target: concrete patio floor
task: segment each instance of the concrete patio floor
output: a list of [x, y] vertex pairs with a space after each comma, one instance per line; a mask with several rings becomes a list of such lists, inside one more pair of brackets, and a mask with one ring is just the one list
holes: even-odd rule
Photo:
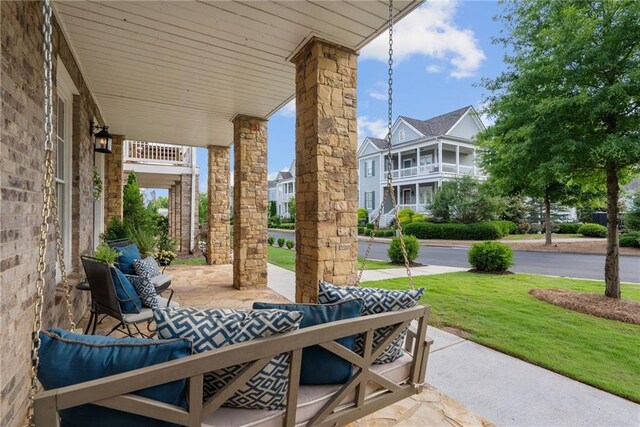
[[[257, 289], [235, 290], [232, 285], [232, 265], [221, 266], [184, 266], [168, 267], [165, 272], [173, 275], [174, 300], [185, 306], [191, 306], [199, 308], [221, 308], [250, 309], [254, 301], [275, 302], [289, 302], [295, 298], [292, 286], [292, 272], [269, 264], [269, 289]], [[475, 415], [458, 402], [443, 394], [433, 387], [429, 386], [423, 392], [367, 416], [350, 425], [354, 427], [385, 427], [389, 426], [418, 427], [428, 426], [441, 427], [486, 427], [494, 425], [489, 421]], [[107, 318], [98, 326], [97, 334], [106, 334], [116, 323], [111, 319]], [[85, 327], [87, 320], [86, 315], [78, 326]], [[388, 274], [382, 274], [379, 279], [387, 278]], [[286, 295], [277, 292], [274, 288], [283, 291]], [[115, 331], [114, 336], [122, 336]]]

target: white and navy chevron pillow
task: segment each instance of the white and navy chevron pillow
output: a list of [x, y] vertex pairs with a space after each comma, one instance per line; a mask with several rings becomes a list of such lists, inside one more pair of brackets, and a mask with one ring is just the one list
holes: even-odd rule
[[[265, 337], [298, 329], [303, 316], [301, 312], [278, 310], [260, 310], [254, 311], [211, 309], [200, 310], [190, 307], [177, 309], [155, 309], [154, 314], [158, 333], [161, 338], [190, 338], [194, 344], [194, 350], [199, 353], [258, 338]], [[268, 364], [234, 394], [223, 406], [252, 409], [265, 409], [272, 410], [284, 408], [287, 392], [290, 361], [289, 353], [282, 353], [273, 358]], [[210, 372], [204, 375], [204, 400], [206, 401], [237, 375], [244, 365], [238, 365]]]
[[[337, 286], [320, 280], [318, 303], [323, 304], [331, 304], [346, 300], [357, 299], [362, 299], [364, 303], [361, 313], [362, 316], [400, 310], [413, 307], [417, 305], [424, 292], [424, 288], [404, 291], [348, 286]], [[395, 338], [373, 363], [380, 364], [393, 362], [403, 355], [403, 345], [406, 335], [406, 329]], [[373, 344], [374, 348], [391, 332], [394, 326], [390, 326], [374, 330]], [[358, 335], [355, 342], [354, 352], [362, 355], [364, 344], [364, 335]]]
[[152, 278], [161, 274], [159, 267], [156, 260], [150, 256], [145, 257], [147, 258], [139, 259], [135, 259], [133, 262], [133, 268], [136, 274], [136, 275], [149, 278]]
[[155, 287], [149, 278], [145, 276], [131, 275], [124, 275], [130, 282], [133, 286], [141, 301], [143, 306], [151, 308], [158, 308], [159, 304], [158, 297]]

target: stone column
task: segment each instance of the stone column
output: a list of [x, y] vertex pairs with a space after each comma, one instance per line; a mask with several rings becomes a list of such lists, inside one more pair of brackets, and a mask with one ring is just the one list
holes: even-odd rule
[[229, 207], [230, 171], [230, 147], [210, 145], [208, 149], [208, 230], [207, 252], [209, 265], [224, 264], [230, 264], [230, 211]]
[[123, 160], [123, 148], [125, 137], [122, 135], [112, 135], [112, 153], [105, 155], [105, 176], [104, 183], [105, 187], [104, 191], [105, 209], [105, 226], [113, 216], [122, 219], [123, 213], [123, 189], [124, 183]]
[[234, 287], [238, 289], [247, 288], [265, 288], [267, 284], [267, 121], [264, 119], [240, 115], [233, 118], [234, 132], [234, 238], [233, 279]]
[[192, 195], [192, 178], [191, 174], [181, 174], [180, 191], [180, 197], [179, 201], [180, 205], [180, 216], [178, 220], [180, 229], [180, 245], [182, 253], [188, 253], [192, 250], [190, 237], [194, 230], [192, 230], [192, 211], [194, 203]]
[[182, 206], [182, 188], [181, 181], [177, 181], [175, 185], [175, 204], [174, 202], [175, 210], [175, 217], [174, 215], [175, 223], [175, 238], [178, 244], [178, 252], [184, 255], [185, 251], [182, 245], [182, 230], [181, 226]]
[[356, 104], [356, 54], [351, 50], [314, 38], [298, 52], [292, 60], [296, 67], [296, 301], [301, 303], [316, 302], [319, 280], [324, 280], [340, 285], [355, 284], [357, 268], [357, 215], [358, 189]]

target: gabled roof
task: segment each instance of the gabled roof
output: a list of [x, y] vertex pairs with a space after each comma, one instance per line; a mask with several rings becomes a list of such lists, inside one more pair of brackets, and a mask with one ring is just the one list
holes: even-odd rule
[[368, 137], [368, 140], [377, 148], [381, 150], [387, 149], [388, 141], [385, 139]]
[[400, 118], [416, 129], [426, 137], [438, 136], [446, 134], [462, 117], [473, 106], [469, 105], [462, 108], [425, 120], [419, 120], [400, 115]]
[[278, 175], [279, 177], [279, 179], [289, 179], [293, 177], [293, 175], [288, 171], [280, 171]]

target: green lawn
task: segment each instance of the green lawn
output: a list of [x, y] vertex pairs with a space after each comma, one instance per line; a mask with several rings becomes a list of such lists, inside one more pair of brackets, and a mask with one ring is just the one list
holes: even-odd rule
[[[452, 326], [468, 332], [471, 340], [549, 369], [588, 384], [640, 403], [640, 326], [595, 317], [571, 311], [540, 301], [527, 293], [531, 288], [562, 288], [599, 293], [603, 293], [604, 286], [603, 282], [520, 274], [510, 275], [486, 275], [464, 272], [415, 277], [415, 286], [427, 288], [422, 301], [431, 305], [430, 324], [437, 327]], [[407, 289], [406, 279], [392, 279], [375, 282], [369, 282], [364, 285], [389, 289]], [[640, 300], [640, 285], [622, 285], [623, 298]]]
[[[538, 240], [536, 239], [545, 240], [545, 234], [516, 234], [514, 235], [508, 235], [502, 238], [502, 240]], [[552, 239], [561, 238], [580, 238], [585, 237], [581, 234], [562, 234], [552, 233]]]
[[193, 258], [181, 258], [175, 259], [171, 262], [171, 266], [184, 265], [205, 265], [205, 258], [203, 257], [195, 257]]
[[[295, 250], [282, 249], [282, 248], [269, 246], [268, 251], [268, 262], [294, 272], [295, 269]], [[386, 261], [372, 260], [367, 260], [366, 269], [369, 270], [392, 268], [398, 267], [397, 265], [393, 265]], [[358, 257], [359, 266], [363, 258]]]

